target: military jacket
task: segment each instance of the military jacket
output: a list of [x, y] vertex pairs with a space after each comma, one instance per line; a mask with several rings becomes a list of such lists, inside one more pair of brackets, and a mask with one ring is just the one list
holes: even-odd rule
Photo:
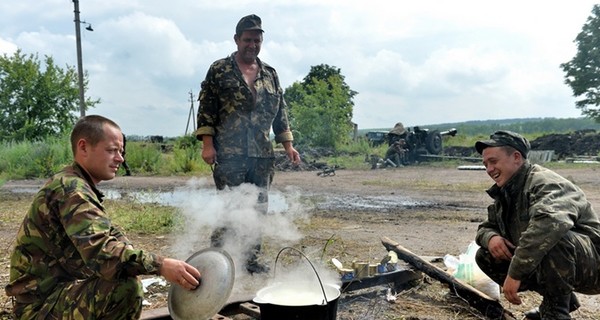
[[293, 137], [290, 131], [286, 107], [276, 70], [257, 58], [259, 68], [255, 84], [256, 96], [254, 96], [235, 60], [235, 52], [228, 57], [216, 61], [211, 65], [201, 86], [197, 119], [198, 128], [195, 133], [197, 138], [201, 140], [203, 135], [213, 135], [213, 142], [219, 157], [228, 156], [240, 156], [270, 158], [274, 157], [270, 134], [272, 128], [276, 142], [292, 141]]
[[496, 184], [486, 191], [495, 201], [488, 208], [488, 219], [479, 225], [476, 240], [479, 245], [486, 248], [491, 238], [498, 234], [513, 243], [516, 247], [508, 272], [511, 277], [517, 280], [522, 280], [532, 273], [547, 253], [570, 231], [575, 232], [589, 236], [596, 246], [600, 246], [600, 223], [597, 215], [581, 189], [565, 178], [550, 170], [538, 165], [532, 165], [527, 161], [511, 179], [500, 189]]
[[103, 195], [95, 186], [88, 174], [77, 163], [66, 167], [50, 179], [35, 196], [32, 204], [18, 232], [15, 247], [11, 256], [10, 279], [6, 289], [7, 295], [43, 299], [63, 283], [97, 277], [109, 280], [142, 274], [158, 274], [163, 257], [135, 249], [122, 231], [116, 226], [112, 224], [102, 204]]

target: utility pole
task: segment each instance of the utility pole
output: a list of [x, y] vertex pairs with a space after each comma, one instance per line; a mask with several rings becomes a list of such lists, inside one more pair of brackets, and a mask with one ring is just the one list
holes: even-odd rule
[[80, 116], [83, 117], [85, 116], [85, 104], [84, 85], [83, 72], [82, 59], [81, 36], [80, 28], [81, 20], [80, 22], [79, 0], [73, 0], [74, 5], [74, 9], [76, 37], [77, 56], [78, 74], [79, 91], [80, 107]]
[[190, 90], [189, 94], [190, 96], [190, 100], [191, 104], [188, 116], [188, 118], [186, 126], [185, 135], [187, 135], [190, 121], [191, 120], [193, 124], [193, 128], [192, 130], [193, 132], [196, 128], [195, 116], [194, 105], [194, 100], [192, 91]]

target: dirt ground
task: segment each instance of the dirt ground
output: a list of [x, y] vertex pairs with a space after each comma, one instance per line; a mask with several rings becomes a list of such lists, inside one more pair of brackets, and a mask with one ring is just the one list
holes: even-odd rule
[[[474, 238], [478, 224], [485, 218], [485, 208], [490, 201], [484, 191], [492, 183], [483, 170], [459, 170], [455, 167], [443, 168], [418, 165], [394, 169], [374, 170], [337, 170], [334, 175], [320, 176], [314, 171], [277, 172], [272, 187], [273, 191], [287, 192], [291, 187], [300, 192], [303, 198], [310, 200], [310, 221], [301, 223], [303, 238], [295, 245], [299, 248], [318, 248], [331, 241], [324, 255], [326, 259], [337, 258], [347, 266], [353, 261], [378, 261], [387, 253], [381, 242], [382, 237], [390, 238], [416, 254], [430, 260], [443, 267], [439, 259], [447, 254], [459, 256]], [[397, 294], [394, 302], [385, 301], [387, 287], [376, 287], [355, 292], [341, 293], [338, 310], [338, 320], [376, 319], [483, 319], [482, 315], [469, 307], [467, 303], [449, 294], [448, 288], [436, 280], [424, 276], [424, 280]], [[128, 190], [171, 190], [185, 184], [189, 177], [133, 177], [118, 177], [102, 184], [100, 188]], [[587, 194], [595, 208], [600, 208], [600, 182], [598, 165], [584, 168], [562, 169], [556, 171], [578, 184]], [[0, 222], [0, 281], [3, 287], [7, 282], [9, 263], [8, 257], [21, 217], [9, 217]], [[14, 192], [15, 190], [34, 189], [41, 185], [42, 181], [9, 181], [0, 188], [1, 201], [10, 201], [22, 207], [23, 214], [32, 195]], [[172, 251], [172, 236], [161, 236], [129, 234], [136, 246], [167, 255]], [[597, 319], [600, 312], [600, 300], [595, 296], [578, 295], [583, 306], [572, 315], [577, 319]], [[522, 312], [537, 306], [542, 299], [535, 293], [522, 293], [523, 305], [511, 305], [501, 298], [500, 303], [520, 320]], [[166, 289], [152, 289], [146, 299], [151, 303], [145, 310], [163, 308], [167, 305]], [[10, 304], [2, 290], [0, 298], [6, 319]], [[271, 255], [279, 250], [276, 243], [267, 244], [266, 255]]]

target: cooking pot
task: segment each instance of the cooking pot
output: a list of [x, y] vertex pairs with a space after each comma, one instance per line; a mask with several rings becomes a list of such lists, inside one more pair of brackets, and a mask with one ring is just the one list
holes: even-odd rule
[[290, 249], [295, 250], [308, 261], [316, 275], [318, 280], [318, 284], [305, 281], [279, 282], [261, 289], [257, 293], [253, 302], [259, 306], [261, 315], [261, 320], [335, 320], [337, 316], [337, 307], [339, 298], [341, 294], [338, 286], [331, 284], [323, 284], [314, 266], [306, 256], [299, 250], [289, 247], [285, 247], [278, 253], [275, 263], [274, 273], [275, 275], [278, 258], [280, 254], [285, 250]]

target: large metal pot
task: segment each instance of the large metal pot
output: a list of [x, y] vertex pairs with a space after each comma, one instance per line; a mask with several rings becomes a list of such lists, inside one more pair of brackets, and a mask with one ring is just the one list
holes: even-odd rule
[[253, 302], [259, 306], [261, 314], [261, 320], [335, 320], [337, 316], [337, 306], [340, 295], [340, 291], [336, 286], [329, 284], [323, 285], [324, 294], [314, 283], [310, 283], [316, 290], [312, 290], [308, 287], [306, 282], [301, 283], [280, 283], [263, 288], [257, 292]]
[[259, 306], [261, 315], [261, 320], [335, 320], [337, 316], [337, 307], [339, 298], [341, 294], [338, 286], [331, 284], [323, 284], [320, 277], [314, 266], [306, 256], [299, 250], [289, 247], [285, 247], [278, 253], [275, 263], [274, 274], [275, 274], [277, 263], [279, 256], [284, 250], [291, 249], [296, 251], [307, 260], [318, 278], [318, 284], [306, 281], [280, 282], [266, 287], [259, 290], [252, 301]]

